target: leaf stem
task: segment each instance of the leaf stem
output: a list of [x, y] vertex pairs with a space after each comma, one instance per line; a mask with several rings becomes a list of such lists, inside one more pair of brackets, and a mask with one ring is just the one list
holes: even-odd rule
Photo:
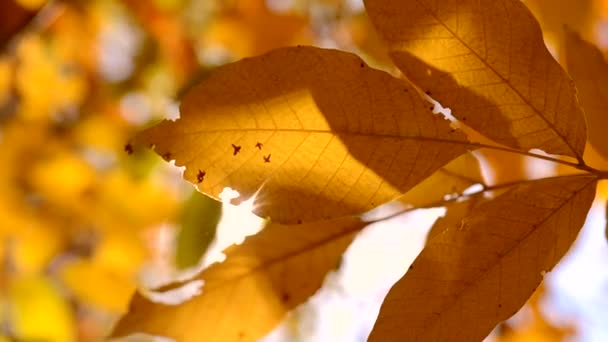
[[529, 152], [514, 149], [500, 146], [477, 143], [471, 143], [467, 145], [479, 148], [484, 148], [491, 149], [513, 153], [544, 160], [572, 167], [576, 169], [590, 173], [595, 175], [599, 178], [604, 179], [608, 179], [608, 171], [599, 170], [589, 166], [581, 159], [583, 158], [578, 158], [578, 163], [568, 161], [545, 155]]
[[[458, 194], [458, 196], [448, 199], [444, 199], [432, 202], [424, 205], [409, 207], [379, 218], [367, 221], [367, 223], [375, 223], [387, 220], [401, 215], [414, 210], [434, 208], [441, 207], [465, 198], [470, 198], [481, 195], [487, 192], [535, 182], [551, 179], [556, 179], [568, 177], [577, 177], [577, 175], [558, 175], [558, 176], [535, 179], [528, 179], [509, 182], [488, 186], [484, 184], [482, 189], [476, 192], [468, 194]], [[597, 176], [601, 179], [608, 179], [608, 171], [599, 171]], [[584, 175], [578, 175], [579, 176], [586, 176]]]

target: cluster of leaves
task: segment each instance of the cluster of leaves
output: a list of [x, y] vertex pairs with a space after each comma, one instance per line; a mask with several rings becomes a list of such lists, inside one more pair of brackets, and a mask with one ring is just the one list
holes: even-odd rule
[[[254, 341], [264, 336], [292, 309], [314, 293], [357, 233], [372, 222], [360, 214], [389, 201], [407, 203], [408, 209], [447, 205], [448, 215], [436, 224], [423, 251], [387, 295], [369, 340], [464, 341], [482, 340], [496, 325], [517, 312], [573, 243], [595, 198], [597, 182], [608, 178], [608, 171], [593, 168], [584, 153], [587, 142], [596, 154], [607, 157], [608, 145], [601, 129], [606, 128], [607, 65], [598, 49], [569, 31], [565, 36], [565, 63], [574, 81], [546, 49], [540, 26], [523, 3], [517, 0], [486, 1], [365, 0], [366, 13], [386, 45], [389, 57], [404, 77], [398, 77], [373, 68], [356, 55], [347, 52], [304, 46], [283, 48], [217, 68], [182, 97], [180, 119], [166, 120], [136, 136], [130, 146], [152, 147], [163, 158], [185, 167], [184, 178], [215, 199], [226, 186], [240, 191], [240, 201], [254, 196], [254, 212], [273, 221], [260, 233], [227, 250], [227, 260], [203, 271], [198, 277], [204, 281], [203, 293], [179, 305], [158, 304], [137, 293], [128, 312], [116, 327], [115, 336], [144, 332], [185, 341]], [[576, 171], [538, 180], [521, 179], [490, 185], [481, 180], [478, 163], [469, 152], [479, 149], [510, 153], [551, 161]], [[451, 109], [453, 123], [445, 119], [428, 101], [429, 96]], [[462, 194], [464, 188], [481, 182], [481, 192]], [[160, 290], [171, 290], [184, 284], [174, 284]]]

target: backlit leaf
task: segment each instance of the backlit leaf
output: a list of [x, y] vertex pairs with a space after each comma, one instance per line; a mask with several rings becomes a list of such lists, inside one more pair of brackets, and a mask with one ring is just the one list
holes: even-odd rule
[[470, 153], [466, 153], [455, 159], [446, 165], [439, 169], [432, 175], [417, 185], [401, 197], [399, 198], [399, 202], [416, 207], [425, 207], [433, 203], [443, 200], [446, 195], [458, 195], [471, 186], [475, 184], [485, 184], [480, 165], [476, 157]]
[[335, 220], [289, 226], [285, 226], [272, 223], [258, 234], [247, 239], [242, 245], [232, 246], [225, 251], [227, 258], [223, 263], [215, 264], [201, 273], [198, 278], [204, 281], [202, 293], [186, 302], [175, 306], [152, 302], [138, 294], [132, 300], [129, 313], [121, 319], [114, 331], [114, 336], [122, 336], [138, 332], [169, 337], [183, 342], [192, 341], [220, 342], [229, 341], [255, 341], [267, 334], [274, 326], [280, 322], [289, 310], [300, 304], [317, 291], [327, 273], [338, 266], [341, 256], [354, 237], [366, 224], [355, 218], [344, 218]]
[[344, 52], [308, 47], [294, 47], [276, 50], [268, 54], [220, 67], [187, 93], [181, 104], [181, 118], [176, 121], [165, 121], [141, 133], [136, 140], [138, 144], [155, 146], [156, 152], [166, 159], [175, 159], [177, 166], [187, 166], [183, 176], [204, 192], [216, 198], [227, 185], [241, 193], [240, 201], [257, 193], [254, 212], [282, 223], [293, 223], [360, 213], [391, 200], [411, 188], [448, 162], [465, 151], [466, 137], [452, 128], [441, 116], [432, 114], [428, 103], [421, 99], [411, 86], [381, 71], [371, 69], [357, 56]]
[[567, 30], [566, 34], [565, 57], [568, 71], [575, 81], [579, 92], [578, 96], [585, 112], [588, 126], [589, 143], [592, 144], [596, 151], [601, 154], [604, 158], [608, 158], [608, 136], [605, 131], [608, 126], [608, 65], [601, 52], [597, 47], [590, 43], [581, 39], [579, 35], [574, 32]]
[[585, 147], [586, 133], [585, 123], [573, 83], [546, 49], [539, 25], [520, 0], [447, 1], [413, 0], [366, 0], [365, 4], [372, 21], [389, 45], [391, 57], [408, 78], [444, 105], [450, 107], [457, 118], [482, 133], [502, 144], [527, 150], [537, 148], [553, 154], [561, 154], [581, 158]]
[[493, 200], [478, 207], [459, 223], [445, 230], [430, 240], [404, 277], [394, 285], [384, 302], [378, 319], [370, 337], [370, 341], [480, 341], [500, 322], [511, 316], [523, 305], [543, 279], [544, 273], [550, 271], [566, 252], [576, 237], [583, 224], [595, 194], [596, 178], [591, 176], [572, 176], [535, 181], [517, 186]]

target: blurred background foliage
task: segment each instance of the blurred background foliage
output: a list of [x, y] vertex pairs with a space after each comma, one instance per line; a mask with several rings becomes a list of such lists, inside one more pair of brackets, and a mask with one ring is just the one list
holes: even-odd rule
[[[127, 310], [129, 298], [138, 286], [155, 286], [178, 274], [180, 269], [195, 266], [213, 239], [222, 206], [194, 192], [192, 186], [181, 181], [181, 171], [147, 151], [133, 150], [127, 142], [136, 131], [162, 118], [178, 116], [178, 95], [218, 65], [287, 45], [308, 44], [357, 52], [372, 65], [395, 73], [382, 44], [374, 33], [359, 0], [57, 0], [1, 0], [0, 11], [0, 341], [102, 341], [118, 317]], [[566, 23], [607, 51], [608, 45], [608, 1], [526, 0], [541, 22], [552, 50], [559, 54], [561, 25]], [[504, 324], [496, 334], [498, 341], [556, 341], [574, 334], [575, 326], [558, 327], [547, 322], [537, 305], [543, 290], [531, 300], [525, 324]], [[523, 173], [523, 160], [508, 162], [517, 171], [498, 169], [496, 177]], [[504, 161], [497, 155], [487, 157], [488, 163]]]

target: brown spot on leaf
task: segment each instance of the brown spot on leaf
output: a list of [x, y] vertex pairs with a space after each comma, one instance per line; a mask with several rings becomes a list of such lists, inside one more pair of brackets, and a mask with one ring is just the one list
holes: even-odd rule
[[233, 156], [235, 156], [240, 152], [242, 147], [234, 144], [231, 144], [233, 148]]
[[270, 162], [271, 154], [266, 155], [268, 156], [263, 156], [263, 159], [265, 163], [269, 163]]
[[260, 150], [262, 149], [263, 144], [259, 142], [257, 142], [255, 146], [257, 148]]
[[430, 97], [431, 93], [431, 92], [427, 90], [426, 92], [425, 90], [425, 94], [429, 95]]
[[203, 181], [206, 174], [206, 172], [199, 169], [198, 171], [197, 178], [198, 183], [204, 182]]
[[167, 161], [170, 161], [172, 156], [173, 155], [169, 152], [165, 153], [162, 156], [163, 159]]
[[362, 62], [360, 64], [361, 69], [362, 68], [366, 65]]
[[284, 292], [283, 294], [282, 292], [281, 300], [283, 303], [287, 303], [290, 299], [290, 295], [288, 293]]
[[124, 147], [124, 149], [129, 155], [133, 153], [133, 146], [129, 143], [127, 143]]

